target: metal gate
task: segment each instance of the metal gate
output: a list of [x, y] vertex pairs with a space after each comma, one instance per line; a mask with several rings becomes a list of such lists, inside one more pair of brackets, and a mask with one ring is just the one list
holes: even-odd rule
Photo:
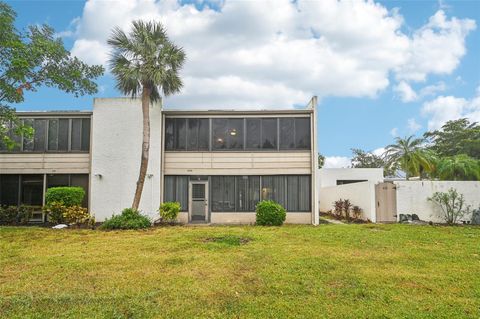
[[397, 215], [396, 192], [396, 185], [392, 183], [384, 183], [386, 182], [375, 185], [376, 212], [376, 222], [397, 222]]

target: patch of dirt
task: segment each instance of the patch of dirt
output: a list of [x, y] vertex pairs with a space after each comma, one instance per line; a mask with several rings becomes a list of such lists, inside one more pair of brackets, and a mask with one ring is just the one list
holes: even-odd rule
[[233, 246], [237, 246], [246, 244], [251, 241], [251, 239], [246, 237], [242, 237], [234, 235], [224, 235], [226, 236], [209, 237], [204, 239], [203, 242], [206, 243], [217, 243], [229, 245]]

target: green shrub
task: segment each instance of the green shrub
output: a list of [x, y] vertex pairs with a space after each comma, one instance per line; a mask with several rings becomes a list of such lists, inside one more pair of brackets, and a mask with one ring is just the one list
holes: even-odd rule
[[33, 206], [21, 205], [18, 209], [18, 221], [22, 224], [27, 224], [30, 220], [32, 218], [35, 207]]
[[105, 220], [101, 227], [103, 229], [136, 229], [147, 228], [151, 226], [151, 221], [147, 216], [140, 214], [140, 212], [131, 208], [125, 208], [120, 215], [114, 215], [109, 219]]
[[284, 222], [286, 218], [286, 212], [284, 208], [279, 204], [273, 201], [267, 200], [269, 201], [262, 201], [257, 204], [256, 209], [256, 224], [263, 226], [281, 226]]
[[9, 225], [15, 224], [17, 222], [18, 212], [18, 207], [16, 206], [3, 206], [5, 207], [0, 207], [0, 224]]
[[47, 190], [45, 197], [46, 203], [47, 205], [54, 202], [58, 202], [63, 203], [63, 205], [67, 207], [76, 206], [81, 206], [85, 193], [84, 189], [81, 187], [52, 187]]
[[66, 208], [63, 214], [65, 221], [69, 224], [82, 225], [86, 225], [90, 223], [91, 217], [87, 209], [79, 206], [72, 206]]
[[175, 222], [178, 216], [181, 207], [180, 203], [176, 202], [166, 202], [162, 203], [159, 210], [162, 220], [166, 222]]
[[65, 212], [67, 208], [62, 202], [57, 202], [55, 201], [48, 204], [43, 207], [43, 211], [47, 214], [48, 218], [48, 221], [55, 224], [61, 224], [65, 222], [64, 215]]

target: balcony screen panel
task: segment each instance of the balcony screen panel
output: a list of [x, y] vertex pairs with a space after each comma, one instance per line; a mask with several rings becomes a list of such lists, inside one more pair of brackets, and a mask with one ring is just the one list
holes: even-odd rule
[[223, 211], [223, 192], [224, 188], [223, 183], [223, 176], [212, 176], [211, 179], [211, 201], [212, 205], [211, 210], [214, 212], [219, 212]]
[[186, 127], [186, 119], [178, 118], [175, 121], [174, 133], [175, 137], [175, 146], [174, 146], [176, 150], [185, 150], [186, 148], [186, 134], [187, 136]]
[[227, 135], [228, 119], [222, 118], [214, 118], [212, 121], [212, 136], [213, 140], [212, 142], [212, 146], [214, 150], [222, 150], [227, 149]]
[[84, 151], [89, 151], [90, 145], [90, 119], [82, 119], [82, 123], [81, 142], [81, 150]]
[[21, 193], [22, 195], [21, 200], [21, 204], [35, 206], [41, 206], [43, 199], [43, 175], [21, 175]]
[[82, 207], [87, 207], [88, 205], [88, 196], [89, 190], [88, 192], [89, 186], [89, 175], [87, 174], [71, 174], [70, 177], [70, 186], [77, 187], [81, 187], [85, 190], [85, 195], [82, 202]]
[[67, 151], [68, 149], [69, 126], [69, 120], [67, 119], [59, 119], [58, 122], [58, 151]]
[[243, 119], [229, 119], [228, 122], [227, 132], [228, 140], [228, 149], [231, 150], [239, 150], [243, 149], [244, 138], [243, 131]]
[[261, 147], [261, 119], [253, 118], [247, 118], [246, 121], [246, 148], [251, 150], [260, 149]]
[[299, 188], [298, 181], [299, 177], [297, 176], [287, 176], [287, 205], [286, 207], [287, 211], [298, 211], [299, 209]]
[[277, 120], [276, 118], [273, 118], [269, 119], [262, 119], [262, 142], [262, 149], [276, 149], [277, 147]]
[[188, 209], [188, 176], [177, 176], [176, 181], [176, 201], [180, 203], [182, 212], [183, 211], [187, 211]]
[[165, 176], [164, 187], [164, 202], [174, 202], [176, 201], [175, 192], [175, 176]]
[[51, 174], [47, 175], [47, 189], [53, 187], [57, 187], [70, 186], [70, 179], [68, 174]]
[[298, 211], [310, 211], [311, 209], [311, 177], [307, 175], [303, 175], [305, 176], [299, 176], [298, 199], [299, 197], [298, 204]]
[[286, 193], [285, 180], [285, 176], [262, 176], [262, 200], [272, 200], [280, 204], [285, 207], [285, 199]]
[[203, 118], [202, 119], [198, 119], [198, 150], [201, 151], [208, 151], [209, 149], [209, 142], [210, 138], [209, 129], [210, 129], [209, 124], [209, 119]]
[[295, 148], [298, 149], [310, 149], [311, 140], [310, 139], [310, 119], [308, 118], [295, 118]]
[[18, 205], [19, 197], [19, 175], [15, 174], [0, 174], [0, 206], [14, 206]]
[[243, 212], [251, 212], [255, 211], [256, 204], [259, 202], [260, 192], [260, 176], [236, 176], [236, 211]]
[[71, 150], [74, 151], [80, 151], [81, 149], [81, 134], [82, 120], [80, 119], [72, 119], [71, 138]]
[[34, 151], [45, 151], [46, 128], [47, 121], [43, 119], [35, 119], [34, 122]]
[[187, 121], [187, 150], [198, 150], [198, 137], [199, 119], [189, 118]]
[[58, 119], [50, 119], [48, 122], [48, 150], [50, 150], [54, 151], [58, 150], [58, 134], [59, 124]]
[[295, 142], [294, 133], [295, 123], [294, 118], [280, 118], [280, 149], [294, 149], [295, 147]]
[[228, 212], [235, 211], [235, 177], [233, 176], [224, 176], [224, 180], [223, 201], [223, 211]]
[[[26, 151], [33, 151], [34, 147], [34, 138], [32, 137], [24, 137], [23, 140], [23, 150]], [[33, 119], [24, 119], [23, 123], [28, 126], [33, 127], [34, 122]]]
[[165, 149], [168, 150], [174, 150], [174, 127], [175, 119], [170, 118], [166, 118], [165, 121]]

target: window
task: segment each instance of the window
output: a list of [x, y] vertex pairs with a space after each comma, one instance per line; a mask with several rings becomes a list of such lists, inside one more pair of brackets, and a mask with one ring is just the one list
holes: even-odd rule
[[295, 149], [310, 149], [310, 137], [310, 118], [280, 118], [280, 149], [284, 150]]
[[212, 144], [214, 150], [243, 150], [243, 141], [244, 137], [243, 132], [243, 119], [236, 119], [216, 118], [212, 120], [213, 132], [213, 139]]
[[43, 175], [39, 174], [37, 175], [21, 175], [21, 200], [20, 204], [32, 206], [42, 206], [43, 202]]
[[341, 185], [355, 183], [368, 181], [366, 180], [337, 180], [336, 183], [336, 185]]
[[285, 176], [262, 176], [262, 200], [272, 200], [276, 202], [285, 207], [285, 203], [286, 199], [285, 197], [286, 193], [286, 187]]
[[302, 176], [287, 176], [287, 205], [286, 207], [287, 211], [301, 212], [302, 211], [310, 211], [310, 176], [306, 175]]
[[[35, 152], [64, 152], [75, 151], [80, 152], [89, 151], [90, 147], [90, 140], [91, 120], [88, 118], [77, 118], [71, 119], [65, 118], [43, 119], [38, 119], [25, 118], [22, 123], [33, 128], [34, 132], [33, 136], [29, 138], [25, 137], [11, 136], [22, 147], [18, 146], [12, 151]], [[8, 151], [5, 146], [0, 145], [0, 151]]]
[[212, 211], [219, 212], [231, 212], [235, 211], [235, 176], [211, 176], [212, 188]]
[[[20, 149], [20, 145], [22, 141], [21, 136], [16, 135], [15, 132], [15, 126], [13, 122], [9, 122], [5, 123], [6, 129], [5, 135], [15, 142], [14, 149], [13, 147], [12, 151], [19, 151]], [[7, 146], [3, 141], [4, 140], [0, 139], [0, 151], [8, 151]]]
[[262, 145], [262, 149], [277, 149], [277, 120], [276, 118], [264, 119], [266, 118], [262, 119], [262, 139], [261, 141]]
[[260, 200], [260, 176], [236, 176], [236, 211], [244, 212], [250, 212], [255, 211], [256, 205]]
[[246, 148], [251, 150], [260, 149], [261, 147], [261, 119], [255, 118], [247, 118], [246, 121]]
[[188, 176], [165, 176], [164, 187], [164, 202], [179, 202], [181, 206], [181, 211], [188, 211]]
[[165, 118], [165, 151], [209, 151], [248, 150], [252, 151], [259, 150], [306, 150], [310, 149], [310, 117], [298, 117], [283, 118], [272, 117], [268, 118], [214, 118], [210, 119], [204, 118]]

